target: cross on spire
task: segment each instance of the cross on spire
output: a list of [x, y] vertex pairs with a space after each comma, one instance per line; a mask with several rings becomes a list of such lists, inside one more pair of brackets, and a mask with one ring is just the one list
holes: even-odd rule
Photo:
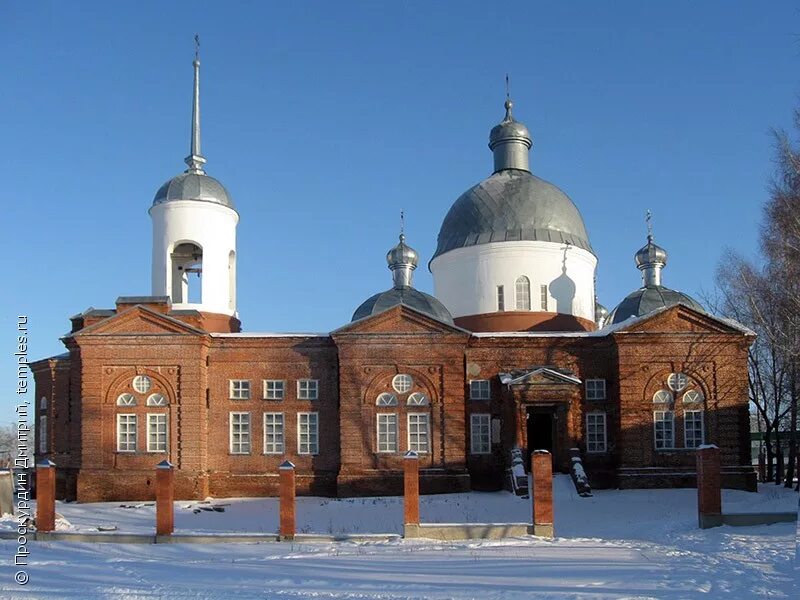
[[646, 219], [645, 219], [648, 232], [648, 240], [653, 240], [652, 214], [649, 208], [646, 212]]

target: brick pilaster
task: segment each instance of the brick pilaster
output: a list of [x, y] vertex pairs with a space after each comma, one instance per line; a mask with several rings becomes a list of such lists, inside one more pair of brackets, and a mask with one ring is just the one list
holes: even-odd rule
[[553, 497], [552, 456], [547, 450], [535, 450], [531, 457], [532, 489], [533, 534], [546, 537], [553, 537]]
[[174, 467], [169, 461], [165, 460], [157, 465], [156, 470], [155, 484], [156, 506], [156, 535], [171, 535], [174, 530]]
[[287, 460], [282, 463], [279, 467], [280, 505], [280, 539], [293, 539], [296, 532], [296, 522], [295, 499], [296, 490], [295, 481], [295, 465]]
[[698, 519], [700, 528], [706, 528], [721, 525], [721, 486], [720, 463], [720, 452], [718, 447], [713, 445], [700, 446], [696, 452], [697, 489], [698, 493]]
[[45, 460], [36, 465], [36, 493], [37, 503], [36, 518], [35, 522], [37, 531], [46, 532], [53, 531], [55, 527], [55, 463], [49, 460]]

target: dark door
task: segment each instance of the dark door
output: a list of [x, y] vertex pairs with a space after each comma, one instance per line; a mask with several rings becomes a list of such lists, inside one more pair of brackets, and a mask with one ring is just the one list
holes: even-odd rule
[[553, 416], [551, 412], [545, 412], [529, 409], [527, 415], [527, 433], [528, 451], [529, 455], [535, 450], [547, 450], [552, 454], [554, 453], [553, 434]]

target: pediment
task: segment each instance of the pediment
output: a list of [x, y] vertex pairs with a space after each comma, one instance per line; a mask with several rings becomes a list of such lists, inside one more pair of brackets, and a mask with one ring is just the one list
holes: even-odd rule
[[618, 329], [613, 333], [662, 333], [721, 334], [736, 334], [748, 336], [755, 336], [754, 332], [734, 321], [717, 317], [682, 304], [677, 304], [654, 312], [634, 320], [628, 325]]
[[500, 381], [505, 385], [515, 386], [519, 385], [523, 386], [534, 385], [579, 385], [582, 383], [580, 379], [571, 374], [547, 367], [539, 367], [528, 370], [513, 371], [510, 373], [503, 373], [499, 374]]
[[177, 319], [162, 314], [140, 305], [136, 305], [125, 311], [107, 318], [99, 322], [78, 331], [72, 335], [76, 337], [88, 335], [173, 335], [177, 334], [190, 335], [206, 335], [205, 331], [191, 326]]
[[332, 336], [339, 334], [398, 334], [402, 335], [425, 334], [458, 334], [469, 336], [469, 332], [456, 326], [440, 321], [410, 307], [403, 305], [396, 305], [382, 312], [348, 324], [332, 332]]

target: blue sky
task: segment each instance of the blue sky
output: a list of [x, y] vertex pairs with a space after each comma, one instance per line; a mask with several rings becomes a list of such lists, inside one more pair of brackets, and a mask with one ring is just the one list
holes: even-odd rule
[[[203, 146], [208, 172], [229, 187], [241, 216], [238, 232], [238, 307], [245, 331], [328, 331], [345, 323], [364, 298], [391, 285], [384, 255], [396, 241], [400, 208], [406, 211], [408, 241], [428, 264], [443, 216], [460, 193], [492, 172], [487, 132], [501, 119], [505, 72], [510, 72], [516, 117], [527, 124], [533, 136], [532, 171], [562, 188], [581, 209], [598, 261], [599, 299], [610, 308], [641, 283], [631, 257], [645, 239], [644, 212], [653, 210], [656, 240], [670, 252], [664, 284], [697, 295], [713, 286], [713, 272], [726, 246], [751, 256], [756, 251], [760, 208], [775, 166], [770, 127], [789, 127], [799, 90], [800, 10], [794, 2], [545, 3], [539, 2], [197, 3], [5, 2], [0, 9], [0, 172], [2, 179], [2, 268], [7, 284], [0, 300], [5, 361], [0, 369], [5, 391], [0, 401], [0, 422], [13, 418], [15, 368], [12, 359], [17, 314], [30, 317], [31, 360], [64, 351], [58, 338], [68, 330], [68, 317], [90, 306], [112, 307], [117, 296], [150, 294], [151, 225], [147, 210], [159, 185], [182, 170], [189, 143], [192, 35], [201, 34]], [[414, 277], [417, 288], [432, 292], [431, 275], [422, 264]]]

